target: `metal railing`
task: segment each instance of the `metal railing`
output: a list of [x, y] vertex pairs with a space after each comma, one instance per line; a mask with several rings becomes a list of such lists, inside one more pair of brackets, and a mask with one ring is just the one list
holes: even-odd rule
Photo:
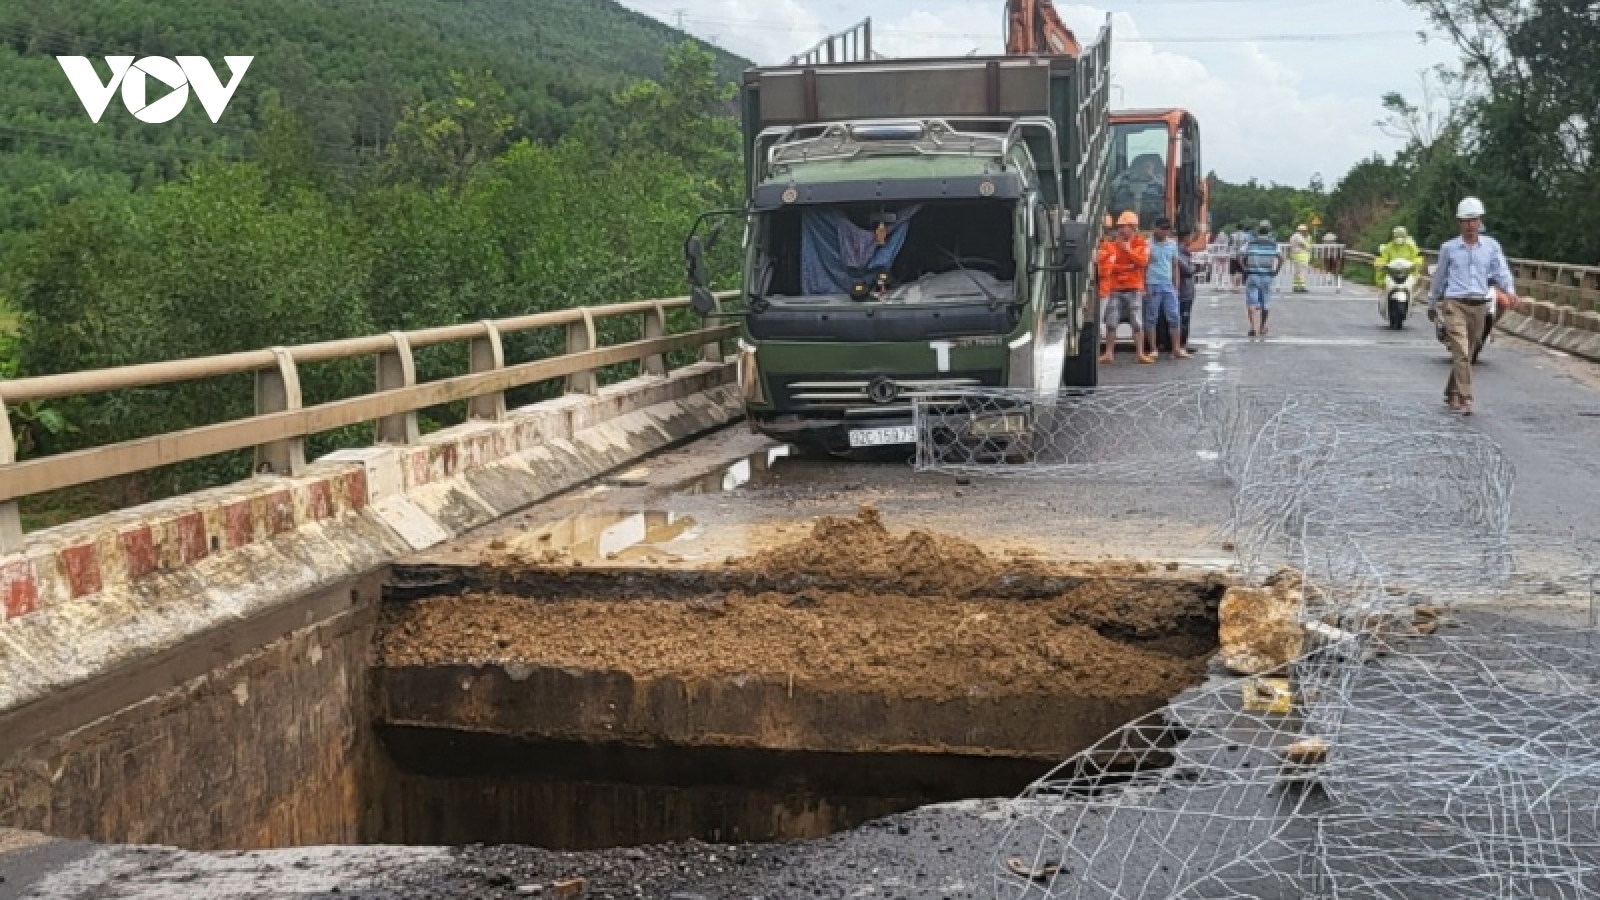
[[869, 17], [839, 32], [826, 36], [810, 48], [790, 58], [787, 64], [808, 66], [825, 64], [862, 62], [885, 58], [873, 50], [872, 31], [872, 21]]
[[[491, 321], [132, 366], [0, 381], [0, 552], [18, 551], [24, 542], [16, 499], [237, 450], [255, 449], [255, 472], [296, 475], [306, 470], [305, 437], [347, 426], [374, 422], [379, 443], [409, 445], [420, 438], [416, 411], [445, 403], [467, 400], [469, 419], [495, 422], [505, 417], [507, 389], [565, 377], [567, 393], [597, 393], [597, 368], [639, 360], [643, 374], [666, 376], [669, 352], [699, 347], [702, 360], [721, 360], [720, 342], [737, 334], [737, 326], [716, 326], [669, 335], [668, 311], [689, 307], [687, 297], [568, 309]], [[178, 383], [230, 375], [255, 374], [255, 414], [250, 417], [20, 462], [6, 409], [11, 404]], [[377, 358], [375, 392], [308, 407], [302, 405], [298, 365], [373, 356]], [[501, 336], [545, 328], [566, 328], [565, 354], [507, 366]], [[469, 343], [468, 373], [419, 384], [413, 353], [418, 348], [454, 342]], [[643, 316], [642, 340], [600, 347], [596, 321], [623, 316]]]
[[[1518, 292], [1523, 297], [1575, 308], [1581, 311], [1600, 311], [1600, 267], [1584, 266], [1535, 260], [1509, 259], [1508, 263], [1518, 284]], [[1375, 258], [1375, 254], [1350, 251], [1346, 255], [1350, 261], [1371, 265]], [[1422, 250], [1430, 272], [1437, 259], [1437, 251]]]
[[[1309, 262], [1299, 274], [1303, 284], [1310, 289], [1324, 289], [1341, 290], [1343, 285], [1343, 263], [1358, 255], [1349, 251], [1341, 244], [1316, 243], [1308, 246]], [[1229, 264], [1235, 250], [1227, 243], [1212, 243], [1207, 246], [1208, 270], [1200, 282], [1215, 287], [1231, 285], [1232, 275]], [[1292, 290], [1296, 277], [1296, 267], [1291, 256], [1291, 249], [1289, 243], [1279, 243], [1279, 254], [1284, 262], [1272, 285], [1274, 291]]]

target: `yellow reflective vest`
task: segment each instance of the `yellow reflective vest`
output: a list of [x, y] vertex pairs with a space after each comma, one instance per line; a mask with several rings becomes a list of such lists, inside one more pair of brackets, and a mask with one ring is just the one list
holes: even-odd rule
[[1388, 242], [1380, 246], [1379, 253], [1373, 264], [1375, 283], [1381, 287], [1384, 279], [1383, 269], [1391, 260], [1408, 260], [1420, 268], [1423, 264], [1423, 256], [1417, 244], [1409, 237], [1402, 240]]

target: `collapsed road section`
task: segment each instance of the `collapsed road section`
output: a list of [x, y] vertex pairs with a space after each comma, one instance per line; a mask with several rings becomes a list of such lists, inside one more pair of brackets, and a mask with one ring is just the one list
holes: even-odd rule
[[894, 537], [871, 509], [853, 518], [824, 517], [806, 538], [710, 571], [548, 567], [507, 555], [482, 566], [399, 568], [382, 617], [373, 672], [377, 733], [391, 774], [380, 802], [378, 840], [446, 844], [504, 842], [580, 848], [686, 840], [741, 841], [814, 837], [930, 802], [1011, 794], [1126, 721], [1148, 714], [1200, 678], [1215, 644], [1217, 587], [1206, 582], [1065, 575], [1035, 561], [994, 559], [965, 541], [921, 531]]
[[242, 622], [109, 683], [13, 718], [0, 742], [0, 824], [73, 840], [232, 852], [315, 845], [517, 843], [557, 849], [587, 849], [685, 841], [754, 842], [821, 836], [932, 802], [1012, 795], [1122, 723], [1151, 713], [1202, 678], [1216, 642], [1220, 579], [1116, 566], [1069, 568], [1021, 553], [1003, 555], [929, 530], [893, 531], [873, 512], [817, 519], [806, 532], [746, 556], [687, 566], [642, 566], [628, 559], [582, 563], [558, 547], [533, 556], [508, 551], [441, 565], [444, 552], [366, 576], [356, 585], [320, 593], [268, 620]]

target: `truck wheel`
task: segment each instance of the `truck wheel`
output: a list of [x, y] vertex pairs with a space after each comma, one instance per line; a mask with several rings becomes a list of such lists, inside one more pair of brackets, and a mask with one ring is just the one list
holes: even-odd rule
[[1063, 385], [1069, 387], [1096, 387], [1098, 383], [1098, 368], [1100, 333], [1098, 324], [1085, 324], [1080, 334], [1078, 352], [1065, 360], [1063, 371]]

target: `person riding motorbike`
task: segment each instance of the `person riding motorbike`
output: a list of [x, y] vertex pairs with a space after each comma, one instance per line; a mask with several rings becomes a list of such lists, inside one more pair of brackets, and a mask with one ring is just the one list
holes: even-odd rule
[[1391, 262], [1397, 260], [1407, 260], [1420, 269], [1423, 265], [1423, 256], [1419, 247], [1408, 235], [1407, 231], [1404, 227], [1398, 226], [1392, 230], [1392, 240], [1381, 245], [1378, 254], [1373, 263], [1375, 283], [1380, 288], [1384, 286], [1384, 269]]

